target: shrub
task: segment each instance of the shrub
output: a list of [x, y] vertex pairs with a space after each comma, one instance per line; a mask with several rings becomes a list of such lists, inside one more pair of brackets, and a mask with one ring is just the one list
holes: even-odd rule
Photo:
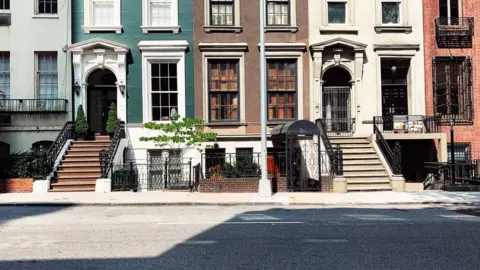
[[86, 119], [82, 104], [81, 106], [80, 104], [77, 111], [77, 118], [75, 124], [75, 131], [77, 134], [81, 134], [83, 135], [87, 134], [88, 130], [88, 124], [86, 120]]
[[106, 125], [106, 132], [111, 135], [112, 134], [114, 133], [118, 122], [117, 113], [117, 109], [115, 103], [111, 103], [109, 110], [108, 119]]

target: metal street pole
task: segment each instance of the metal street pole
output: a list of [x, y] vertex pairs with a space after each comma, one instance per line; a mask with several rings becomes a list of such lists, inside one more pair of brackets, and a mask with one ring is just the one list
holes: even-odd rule
[[266, 16], [265, 11], [266, 5], [265, 0], [260, 0], [260, 68], [260, 90], [261, 94], [260, 99], [261, 107], [261, 179], [259, 180], [259, 184], [258, 195], [264, 197], [270, 197], [272, 194], [270, 182], [268, 179], [267, 162], [267, 147], [266, 112], [266, 70], [265, 47], [265, 18]]

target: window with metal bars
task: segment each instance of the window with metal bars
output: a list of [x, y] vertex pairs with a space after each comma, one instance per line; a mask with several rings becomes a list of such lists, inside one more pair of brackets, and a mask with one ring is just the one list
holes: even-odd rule
[[6, 99], [10, 99], [10, 56], [8, 52], [0, 52], [0, 92], [2, 92]]
[[169, 121], [175, 118], [178, 113], [178, 86], [177, 67], [177, 63], [151, 63], [151, 99], [152, 121]]
[[252, 163], [254, 161], [254, 157], [253, 148], [236, 148], [236, 163], [238, 164], [242, 163], [244, 164], [250, 162], [248, 163]]
[[[454, 151], [455, 163], [466, 163], [472, 160], [471, 145], [470, 143], [454, 143]], [[452, 161], [452, 150], [451, 145], [449, 142], [447, 146], [448, 156], [448, 162], [451, 163]]]
[[267, 61], [268, 83], [267, 92], [268, 108], [268, 120], [289, 120], [296, 119], [297, 74], [297, 61], [293, 59], [270, 59]]
[[39, 99], [58, 99], [58, 80], [57, 57], [57, 52], [42, 52], [36, 54], [37, 58], [37, 94]]
[[37, 14], [57, 14], [58, 12], [58, 0], [37, 0]]
[[10, 8], [10, 0], [0, 0], [0, 10], [9, 10]]
[[433, 85], [434, 89], [433, 93], [434, 97], [434, 113], [443, 117], [443, 119], [455, 119], [471, 121], [473, 117], [472, 76], [471, 59], [468, 57], [435, 57], [432, 64], [433, 70]]
[[234, 0], [210, 0], [210, 24], [214, 26], [234, 26]]
[[210, 121], [239, 121], [239, 110], [238, 106], [239, 102], [239, 59], [228, 59], [224, 60], [217, 59], [213, 60], [209, 60], [209, 84], [208, 88], [209, 102], [209, 117]]
[[290, 1], [288, 0], [267, 0], [267, 25], [270, 26], [282, 26], [289, 25], [290, 23]]

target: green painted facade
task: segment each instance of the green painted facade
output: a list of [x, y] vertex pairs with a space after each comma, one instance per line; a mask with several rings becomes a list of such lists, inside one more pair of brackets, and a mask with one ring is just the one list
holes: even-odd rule
[[179, 0], [178, 8], [179, 8], [178, 20], [181, 30], [179, 34], [169, 33], [152, 33], [144, 34], [141, 29], [142, 21], [142, 0], [121, 0], [121, 23], [123, 27], [123, 34], [109, 33], [97, 33], [85, 34], [82, 28], [84, 19], [84, 0], [72, 0], [72, 43], [75, 43], [98, 37], [126, 44], [130, 47], [133, 63], [129, 63], [127, 70], [127, 89], [128, 93], [127, 106], [127, 123], [142, 123], [142, 76], [141, 53], [137, 46], [140, 41], [145, 40], [185, 40], [190, 44], [185, 55], [185, 92], [186, 117], [194, 118], [194, 91], [193, 64], [194, 60], [193, 55], [193, 40], [194, 36], [193, 27], [193, 0]]

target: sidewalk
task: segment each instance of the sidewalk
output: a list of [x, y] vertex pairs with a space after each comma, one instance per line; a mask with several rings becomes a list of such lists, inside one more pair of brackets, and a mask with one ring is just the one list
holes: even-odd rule
[[57, 193], [37, 194], [33, 193], [21, 194], [0, 194], [0, 205], [233, 205], [260, 204], [283, 205], [356, 205], [401, 204], [480, 204], [480, 192], [451, 192], [435, 191], [413, 192], [366, 192], [339, 194], [329, 193], [278, 193], [269, 198], [262, 198], [253, 193], [200, 193], [178, 192], [160, 192], [146, 192], [138, 193], [128, 192], [98, 193], [91, 192], [79, 193]]

